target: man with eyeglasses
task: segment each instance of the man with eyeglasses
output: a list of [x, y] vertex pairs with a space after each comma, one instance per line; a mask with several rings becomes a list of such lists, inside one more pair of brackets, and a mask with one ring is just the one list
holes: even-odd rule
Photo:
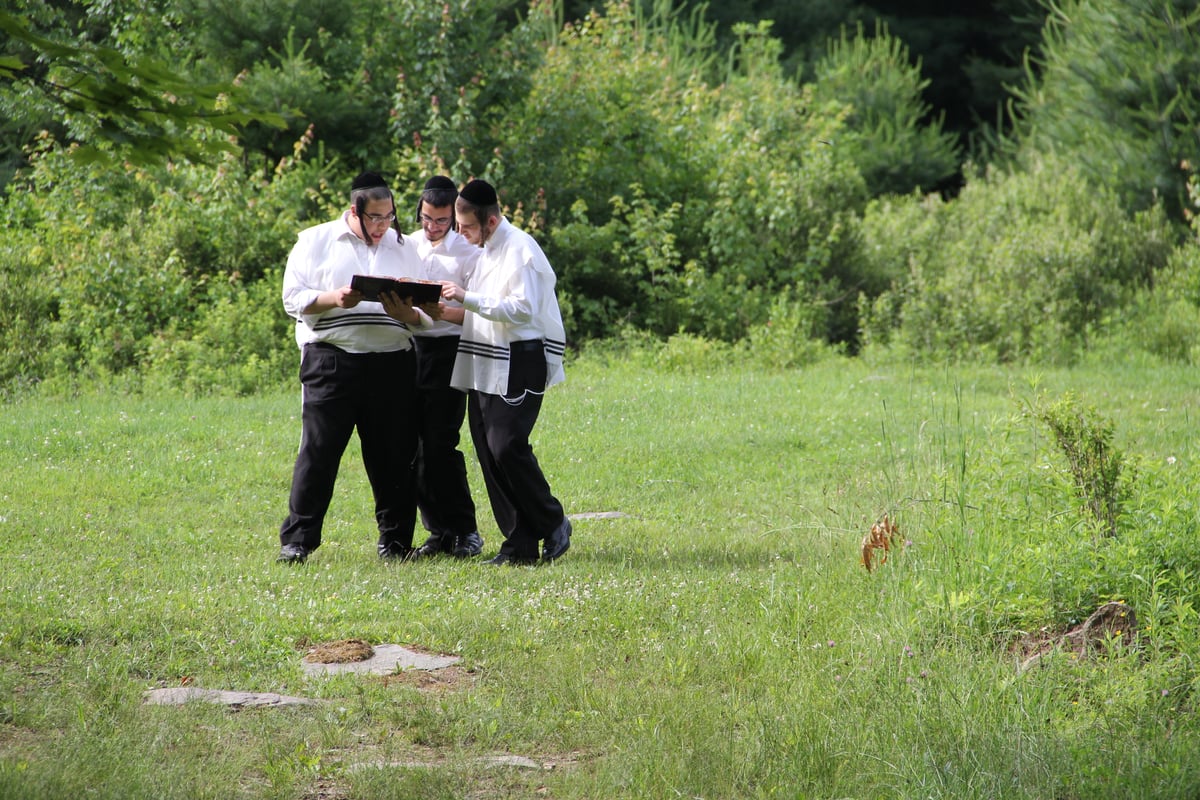
[[[417, 363], [416, 396], [420, 424], [416, 473], [418, 506], [422, 522], [430, 535], [418, 551], [421, 557], [446, 553], [462, 559], [480, 555], [484, 542], [479, 534], [463, 453], [458, 449], [460, 434], [466, 413], [466, 393], [449, 385], [457, 353], [464, 311], [460, 302], [446, 301], [441, 319], [414, 337]], [[420, 229], [410, 235], [421, 259], [421, 279], [466, 284], [480, 252], [455, 231], [454, 203], [458, 196], [456, 185], [446, 176], [436, 176], [427, 180], [415, 210]]]
[[414, 424], [415, 359], [411, 340], [414, 331], [430, 328], [442, 312], [440, 302], [417, 307], [408, 299], [385, 293], [379, 302], [366, 302], [350, 285], [355, 274], [414, 279], [421, 269], [415, 245], [392, 227], [396, 217], [392, 193], [379, 173], [363, 172], [351, 183], [350, 206], [339, 218], [301, 231], [288, 259], [283, 281], [282, 300], [287, 313], [296, 320], [295, 337], [301, 349], [302, 433], [292, 479], [288, 515], [280, 529], [280, 563], [301, 563], [321, 545], [323, 522], [331, 500], [340, 460], [352, 434], [357, 428], [365, 470], [373, 492], [378, 532], [377, 555], [390, 562], [413, 559], [416, 503], [412, 472], [417, 440]]

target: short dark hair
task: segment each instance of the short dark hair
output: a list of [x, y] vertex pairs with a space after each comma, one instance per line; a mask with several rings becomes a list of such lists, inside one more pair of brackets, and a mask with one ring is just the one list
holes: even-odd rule
[[451, 223], [450, 228], [457, 231], [457, 221], [455, 211], [455, 202], [459, 195], [457, 190], [452, 188], [427, 188], [422, 193], [416, 206], [415, 219], [419, 223], [422, 210], [422, 204], [426, 204], [433, 208], [440, 208], [448, 206], [451, 210]]

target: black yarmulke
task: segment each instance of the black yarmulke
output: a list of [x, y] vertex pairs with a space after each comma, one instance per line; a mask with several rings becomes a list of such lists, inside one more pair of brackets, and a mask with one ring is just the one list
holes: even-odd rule
[[431, 178], [424, 184], [424, 191], [433, 190], [444, 190], [457, 191], [456, 185], [447, 177], [439, 175]]
[[493, 186], [485, 181], [476, 179], [469, 182], [460, 192], [460, 197], [475, 206], [482, 207], [496, 205], [498, 201], [497, 195]]
[[359, 174], [353, 181], [351, 187], [352, 191], [377, 187], [387, 187], [387, 183], [379, 173], [371, 171], [367, 171]]

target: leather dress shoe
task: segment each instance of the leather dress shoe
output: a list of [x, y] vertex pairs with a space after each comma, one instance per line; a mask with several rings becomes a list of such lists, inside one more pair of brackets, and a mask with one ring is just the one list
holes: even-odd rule
[[542, 561], [547, 562], [553, 561], [565, 554], [570, 547], [570, 539], [572, 532], [572, 526], [569, 519], [564, 518], [562, 523], [545, 541], [543, 546]]
[[414, 560], [420, 557], [417, 549], [412, 547], [399, 544], [394, 542], [390, 543], [386, 543], [380, 542], [377, 546], [378, 555], [383, 560], [396, 563], [400, 563]]
[[501, 552], [495, 557], [484, 562], [485, 564], [495, 566], [529, 566], [537, 563], [535, 558], [527, 558], [517, 557], [507, 553]]
[[303, 563], [311, 552], [301, 544], [286, 544], [282, 546], [276, 561], [280, 563], [296, 564]]
[[456, 558], [468, 558], [477, 556], [481, 554], [484, 543], [483, 539], [478, 532], [472, 532], [456, 536], [453, 554]]
[[450, 554], [454, 552], [456, 548], [456, 538], [447, 535], [435, 533], [431, 533], [424, 543], [417, 550], [419, 557], [426, 557], [441, 554]]

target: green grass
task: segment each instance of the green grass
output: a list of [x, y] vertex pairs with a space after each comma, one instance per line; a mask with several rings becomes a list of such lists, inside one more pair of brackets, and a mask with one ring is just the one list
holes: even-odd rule
[[[977, 368], [919, 370], [836, 360], [782, 375], [719, 368], [660, 373], [632, 362], [571, 364], [568, 382], [548, 395], [534, 446], [552, 485], [571, 513], [618, 511], [624, 518], [578, 520], [571, 553], [550, 568], [498, 569], [447, 560], [387, 567], [375, 559], [370, 494], [354, 444], [346, 457], [320, 551], [298, 569], [274, 564], [298, 435], [298, 391], [240, 400], [90, 396], [76, 400], [32, 399], [4, 407], [0, 423], [0, 798], [799, 798], [1186, 798], [1200, 794], [1200, 727], [1196, 720], [1200, 551], [1196, 545], [1200, 451], [1195, 432], [1200, 389], [1189, 370], [1114, 366], [1037, 373]], [[1115, 422], [1115, 439], [1135, 476], [1118, 537], [1098, 537], [1072, 495], [1064, 461], [1021, 403], [1071, 391]], [[458, 654], [465, 668], [440, 685], [372, 678], [305, 679], [298, 644], [353, 637]], [[1020, 674], [1015, 646], [1023, 634], [1063, 631], [1111, 598], [1128, 601], [1142, 623], [1137, 643], [1078, 660], [1061, 653]], [[319, 707], [233, 711], [200, 703], [173, 709], [142, 705], [145, 690], [187, 683], [205, 688], [279, 692], [321, 699]], [[903, 544], [871, 575], [859, 563], [860, 540], [884, 511], [900, 522]], [[487, 556], [499, 545], [477, 470], [472, 470]], [[501, 754], [526, 756], [555, 769], [534, 771], [488, 766], [478, 759]]]

